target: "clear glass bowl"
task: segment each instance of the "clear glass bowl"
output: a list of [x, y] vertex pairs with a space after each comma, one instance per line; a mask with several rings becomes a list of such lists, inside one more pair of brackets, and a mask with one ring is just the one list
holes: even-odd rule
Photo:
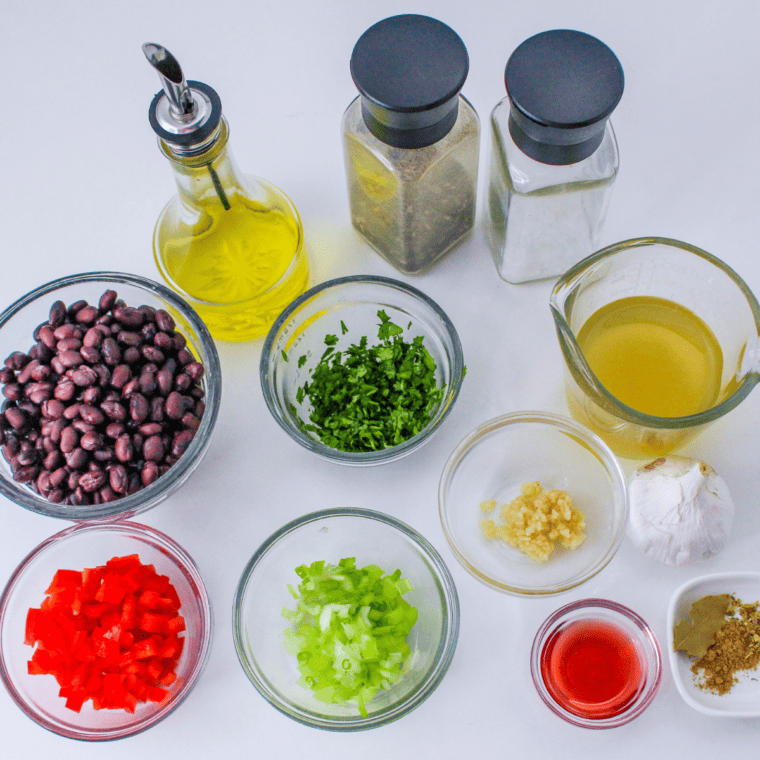
[[[422, 703], [435, 689], [445, 675], [454, 654], [459, 632], [459, 602], [453, 579], [439, 554], [422, 536], [405, 524], [387, 515], [363, 509], [339, 508], [308, 514], [286, 525], [265, 541], [252, 557], [242, 574], [233, 605], [233, 634], [240, 663], [254, 686], [269, 703], [289, 717], [311, 727], [336, 731], [354, 731], [378, 727], [400, 718]], [[334, 565], [347, 557], [355, 557], [357, 567], [376, 564], [389, 574], [398, 568], [414, 589], [403, 597], [418, 610], [418, 619], [407, 638], [411, 651], [403, 677], [389, 689], [380, 691], [367, 705], [368, 717], [361, 717], [355, 704], [328, 704], [318, 701], [311, 692], [298, 684], [299, 674], [296, 658], [286, 652], [282, 636], [289, 623], [282, 615], [283, 608], [296, 606], [287, 584], [297, 587], [299, 580], [295, 567], [321, 560]]]
[[[624, 536], [628, 510], [627, 488], [624, 474], [610, 449], [595, 435], [577, 423], [558, 415], [528, 411], [504, 415], [482, 424], [465, 437], [450, 456], [444, 468], [439, 485], [439, 512], [444, 532], [456, 557], [472, 575], [497, 590], [518, 595], [548, 595], [567, 591], [587, 581], [602, 570], [614, 556]], [[545, 563], [539, 564], [520, 551], [498, 540], [485, 538], [480, 525], [481, 518], [488, 517], [498, 522], [498, 507], [519, 496], [522, 484], [538, 480], [545, 489], [564, 489], [573, 500], [573, 506], [584, 513], [586, 540], [573, 551], [558, 547]], [[480, 511], [479, 504], [494, 499], [498, 505], [489, 516]]]
[[53, 503], [13, 479], [10, 464], [0, 455], [0, 494], [23, 507], [43, 515], [75, 521], [126, 519], [156, 506], [178, 490], [200, 463], [208, 448], [216, 421], [221, 397], [221, 369], [216, 349], [208, 330], [193, 310], [167, 287], [140, 276], [114, 272], [90, 272], [59, 279], [39, 287], [17, 301], [0, 314], [0, 361], [16, 350], [26, 351], [34, 344], [33, 333], [37, 326], [47, 321], [51, 305], [58, 299], [69, 305], [81, 299], [96, 305], [104, 290], [113, 289], [129, 306], [136, 307], [143, 304], [168, 311], [175, 320], [177, 329], [186, 337], [188, 348], [205, 367], [202, 385], [205, 395], [206, 409], [195, 437], [178, 462], [152, 484], [136, 493], [101, 505], [73, 506]]
[[[266, 404], [277, 422], [296, 442], [318, 455], [335, 462], [348, 465], [374, 465], [387, 463], [407, 455], [427, 442], [438, 429], [450, 411], [459, 393], [464, 371], [462, 347], [454, 326], [438, 305], [417, 289], [389, 278], [370, 276], [351, 276], [329, 281], [311, 289], [292, 303], [275, 322], [264, 343], [260, 366], [261, 383]], [[326, 349], [325, 336], [330, 334], [339, 337], [334, 349], [340, 352], [366, 335], [370, 345], [377, 342], [378, 321], [377, 312], [383, 308], [392, 321], [404, 329], [402, 337], [409, 342], [416, 336], [423, 336], [425, 346], [436, 364], [436, 382], [446, 387], [443, 399], [428, 425], [418, 434], [396, 446], [372, 452], [345, 452], [325, 446], [314, 434], [302, 430], [291, 407], [295, 406], [297, 415], [307, 421], [310, 409], [307, 401], [301, 406], [296, 402], [297, 389], [305, 383]], [[303, 367], [298, 364], [301, 356], [307, 357]], [[347, 327], [344, 333], [341, 322]]]
[[[530, 664], [534, 684], [542, 700], [556, 714], [573, 725], [594, 729], [614, 728], [629, 722], [642, 713], [655, 697], [661, 680], [661, 656], [656, 638], [647, 623], [633, 611], [615, 602], [602, 599], [586, 599], [566, 605], [555, 612], [539, 628], [532, 646]], [[571, 657], [580, 658], [586, 656], [579, 649], [593, 639], [600, 624], [619, 633], [612, 640], [623, 661], [629, 664], [638, 661], [631, 668], [631, 677], [624, 682], [623, 689], [609, 701], [586, 703], [579, 700], [567, 686], [574, 679], [565, 668], [557, 679], [554, 671], [561, 663], [566, 667]], [[584, 633], [568, 644], [561, 639], [579, 625]], [[567, 657], [564, 661], [556, 649], [563, 646]], [[587, 717], [594, 712], [603, 715], [610, 712], [615, 714], [604, 717]], [[620, 647], [621, 639], [627, 643]]]
[[[26, 715], [43, 727], [64, 737], [88, 741], [100, 741], [124, 738], [144, 731], [162, 720], [177, 708], [192, 690], [206, 663], [211, 643], [212, 619], [209, 599], [201, 577], [191, 557], [173, 540], [156, 530], [136, 523], [116, 522], [104, 524], [79, 524], [56, 534], [42, 543], [25, 558], [12, 575], [0, 599], [0, 676], [11, 697]], [[31, 608], [38, 608], [45, 598], [45, 591], [58, 569], [80, 570], [103, 565], [114, 556], [125, 556], [137, 553], [142, 564], [153, 564], [158, 574], [168, 575], [181, 601], [180, 613], [186, 622], [185, 645], [176, 670], [178, 678], [169, 688], [173, 698], [165, 704], [139, 703], [134, 713], [112, 709], [94, 710], [91, 701], [86, 702], [79, 714], [65, 707], [65, 700], [58, 696], [58, 685], [53, 675], [29, 675], [26, 667], [34, 649], [24, 643], [27, 611]]]

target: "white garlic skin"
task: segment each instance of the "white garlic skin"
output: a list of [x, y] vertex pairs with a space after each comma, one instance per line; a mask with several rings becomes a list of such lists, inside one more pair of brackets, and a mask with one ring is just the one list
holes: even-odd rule
[[656, 460], [640, 468], [629, 482], [630, 515], [627, 534], [634, 544], [652, 558], [669, 565], [678, 566], [708, 559], [722, 550], [731, 528], [734, 514], [734, 507], [726, 482], [706, 463], [687, 457], [667, 456]]

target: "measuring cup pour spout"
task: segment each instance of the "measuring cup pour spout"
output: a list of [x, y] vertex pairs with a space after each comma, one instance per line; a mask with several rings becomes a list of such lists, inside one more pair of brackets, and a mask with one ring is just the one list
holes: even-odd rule
[[[571, 416], [595, 431], [619, 456], [642, 459], [659, 457], [684, 445], [712, 422], [736, 407], [760, 380], [760, 305], [744, 281], [725, 263], [703, 250], [676, 240], [652, 237], [628, 240], [603, 249], [581, 261], [560, 278], [551, 293], [550, 304], [565, 364], [566, 394]], [[592, 370], [578, 340], [579, 331], [589, 319], [601, 309], [623, 299], [647, 299], [670, 303], [674, 309], [691, 313], [714, 338], [717, 390], [712, 406], [696, 413], [678, 417], [657, 416], [644, 413], [623, 403], [606, 388]]]

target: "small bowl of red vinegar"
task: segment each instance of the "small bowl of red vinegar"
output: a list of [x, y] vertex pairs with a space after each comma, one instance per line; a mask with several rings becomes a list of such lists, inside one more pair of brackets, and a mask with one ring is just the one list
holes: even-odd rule
[[602, 599], [586, 599], [569, 604], [556, 611], [542, 624], [535, 637], [531, 653], [531, 671], [535, 687], [544, 703], [557, 715], [573, 725], [594, 729], [614, 728], [626, 724], [641, 714], [655, 698], [661, 679], [661, 656], [657, 640], [647, 623], [635, 612], [615, 602]]

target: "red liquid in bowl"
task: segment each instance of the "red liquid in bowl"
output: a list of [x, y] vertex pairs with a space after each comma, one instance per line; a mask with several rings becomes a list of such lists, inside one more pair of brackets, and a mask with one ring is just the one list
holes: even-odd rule
[[541, 673], [547, 689], [560, 707], [578, 716], [591, 719], [611, 718], [623, 713], [639, 694], [646, 678], [646, 668], [631, 637], [624, 628], [606, 621], [587, 619], [572, 622], [554, 632], [545, 645], [541, 655]]

